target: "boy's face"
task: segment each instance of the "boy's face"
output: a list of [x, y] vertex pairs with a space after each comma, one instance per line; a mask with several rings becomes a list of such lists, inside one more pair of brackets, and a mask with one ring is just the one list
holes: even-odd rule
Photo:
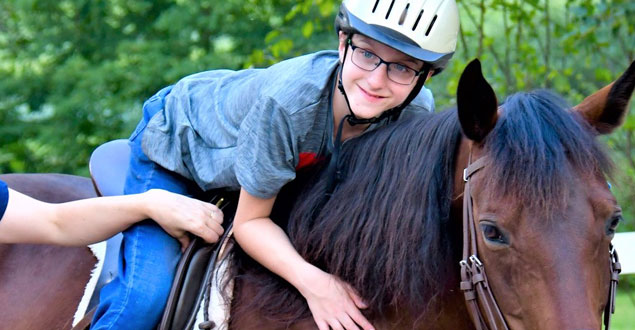
[[[370, 118], [378, 116], [383, 112], [402, 103], [414, 88], [416, 79], [408, 84], [400, 84], [388, 78], [388, 67], [383, 63], [371, 71], [364, 70], [351, 60], [354, 50], [348, 45], [347, 57], [342, 74], [342, 81], [352, 109], [356, 116], [363, 118]], [[352, 39], [352, 44], [367, 57], [375, 55], [385, 62], [393, 62], [418, 71], [423, 67], [423, 62], [407, 55], [375, 40], [359, 34], [355, 34]], [[339, 38], [339, 51], [340, 61], [343, 62], [347, 35], [340, 31]]]

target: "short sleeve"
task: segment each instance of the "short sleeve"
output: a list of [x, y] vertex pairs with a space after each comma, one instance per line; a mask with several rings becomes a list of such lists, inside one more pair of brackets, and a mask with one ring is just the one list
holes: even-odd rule
[[9, 192], [6, 183], [0, 180], [0, 221], [4, 215], [5, 212], [8, 204]]
[[295, 133], [292, 128], [292, 123], [286, 111], [269, 98], [267, 101], [258, 103], [251, 110], [241, 125], [237, 145], [235, 165], [235, 171], [237, 179], [242, 188], [254, 196], [261, 198], [270, 198], [275, 196], [284, 185], [295, 178], [295, 163], [297, 163], [297, 144]]
[[433, 95], [431, 91], [427, 87], [423, 86], [420, 92], [410, 104], [404, 110], [400, 118], [411, 118], [412, 116], [422, 112], [427, 113], [431, 113], [435, 111], [435, 103]]
[[435, 112], [435, 101], [432, 93], [431, 90], [423, 86], [421, 91], [420, 92], [417, 97], [417, 101], [421, 102], [422, 106], [429, 112]]

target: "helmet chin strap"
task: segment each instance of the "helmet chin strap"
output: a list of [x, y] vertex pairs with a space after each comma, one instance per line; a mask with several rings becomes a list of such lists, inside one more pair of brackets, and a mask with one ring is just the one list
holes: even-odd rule
[[399, 105], [385, 111], [377, 117], [369, 118], [359, 118], [354, 114], [342, 82], [344, 64], [346, 61], [349, 46], [352, 42], [352, 38], [353, 34], [352, 33], [347, 36], [343, 60], [339, 68], [337, 86], [339, 92], [343, 95], [349, 111], [349, 114], [344, 117], [337, 130], [339, 131], [345, 118], [351, 127], [360, 124], [372, 124], [377, 123], [388, 117], [391, 122], [397, 120], [403, 110], [420, 92], [430, 71], [431, 67], [428, 63], [424, 63], [424, 67], [417, 77], [417, 81], [413, 89], [403, 102]]
[[338, 182], [342, 180], [342, 175], [339, 164], [339, 155], [341, 147], [341, 139], [343, 126], [345, 120], [352, 126], [360, 124], [371, 124], [380, 122], [386, 118], [390, 121], [397, 120], [401, 112], [419, 93], [426, 79], [431, 68], [429, 64], [425, 63], [423, 69], [420, 73], [414, 88], [403, 102], [399, 105], [391, 109], [384, 111], [381, 115], [371, 118], [358, 118], [352, 110], [346, 93], [343, 86], [342, 79], [343, 68], [346, 58], [349, 46], [351, 43], [352, 33], [346, 38], [346, 45], [344, 55], [344, 59], [341, 64], [339, 69], [337, 87], [340, 92], [344, 97], [349, 111], [347, 115], [342, 118], [338, 126], [331, 156], [328, 167], [328, 178], [324, 197], [320, 207], [315, 210], [318, 211], [324, 206], [332, 194]]

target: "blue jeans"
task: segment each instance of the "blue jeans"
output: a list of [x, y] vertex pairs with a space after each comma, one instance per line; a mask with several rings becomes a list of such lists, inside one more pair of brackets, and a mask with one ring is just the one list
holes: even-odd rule
[[[181, 252], [179, 242], [163, 231], [161, 227], [151, 220], [146, 220], [131, 227], [123, 232], [123, 239], [119, 257], [118, 276], [101, 290], [100, 301], [93, 319], [91, 329], [126, 329], [143, 330], [156, 328], [166, 304]], [[124, 189], [125, 194], [141, 193], [153, 188], [159, 188], [190, 196], [199, 192], [195, 184], [179, 175], [165, 169], [148, 159], [141, 149], [142, 134], [148, 122], [163, 106], [164, 97], [172, 89], [168, 87], [162, 90], [143, 104], [143, 118], [130, 138], [131, 155], [129, 168]]]

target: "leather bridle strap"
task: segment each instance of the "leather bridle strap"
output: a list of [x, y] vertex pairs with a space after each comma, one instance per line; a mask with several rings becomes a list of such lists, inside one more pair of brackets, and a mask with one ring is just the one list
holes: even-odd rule
[[461, 281], [460, 285], [465, 297], [468, 311], [473, 322], [477, 330], [488, 329], [494, 330], [503, 329], [509, 329], [496, 302], [492, 293], [485, 273], [484, 266], [478, 257], [477, 253], [476, 230], [474, 218], [471, 191], [470, 177], [485, 166], [487, 160], [484, 156], [471, 164], [471, 153], [470, 155], [470, 162], [464, 172], [465, 190], [464, 188], [463, 223], [463, 259], [460, 263], [461, 269]]
[[[495, 300], [489, 285], [483, 263], [478, 259], [476, 233], [476, 223], [474, 217], [470, 177], [485, 166], [487, 161], [487, 157], [482, 157], [473, 163], [471, 161], [471, 151], [467, 167], [464, 171], [465, 186], [464, 190], [463, 221], [463, 258], [460, 262], [461, 270], [461, 278], [460, 287], [464, 294], [468, 312], [477, 330], [489, 330], [509, 329], [503, 316]], [[615, 310], [615, 296], [621, 268], [616, 250], [611, 244], [609, 253], [610, 259], [609, 263], [611, 276], [608, 298], [604, 312], [604, 324], [606, 330], [610, 329], [610, 319]]]
[[611, 276], [611, 280], [609, 290], [608, 300], [604, 312], [604, 321], [605, 329], [608, 330], [610, 327], [610, 322], [611, 316], [615, 311], [615, 297], [619, 278], [619, 274], [621, 271], [621, 265], [616, 251], [612, 244], [611, 244], [609, 248], [610, 256], [610, 263], [609, 261]]

